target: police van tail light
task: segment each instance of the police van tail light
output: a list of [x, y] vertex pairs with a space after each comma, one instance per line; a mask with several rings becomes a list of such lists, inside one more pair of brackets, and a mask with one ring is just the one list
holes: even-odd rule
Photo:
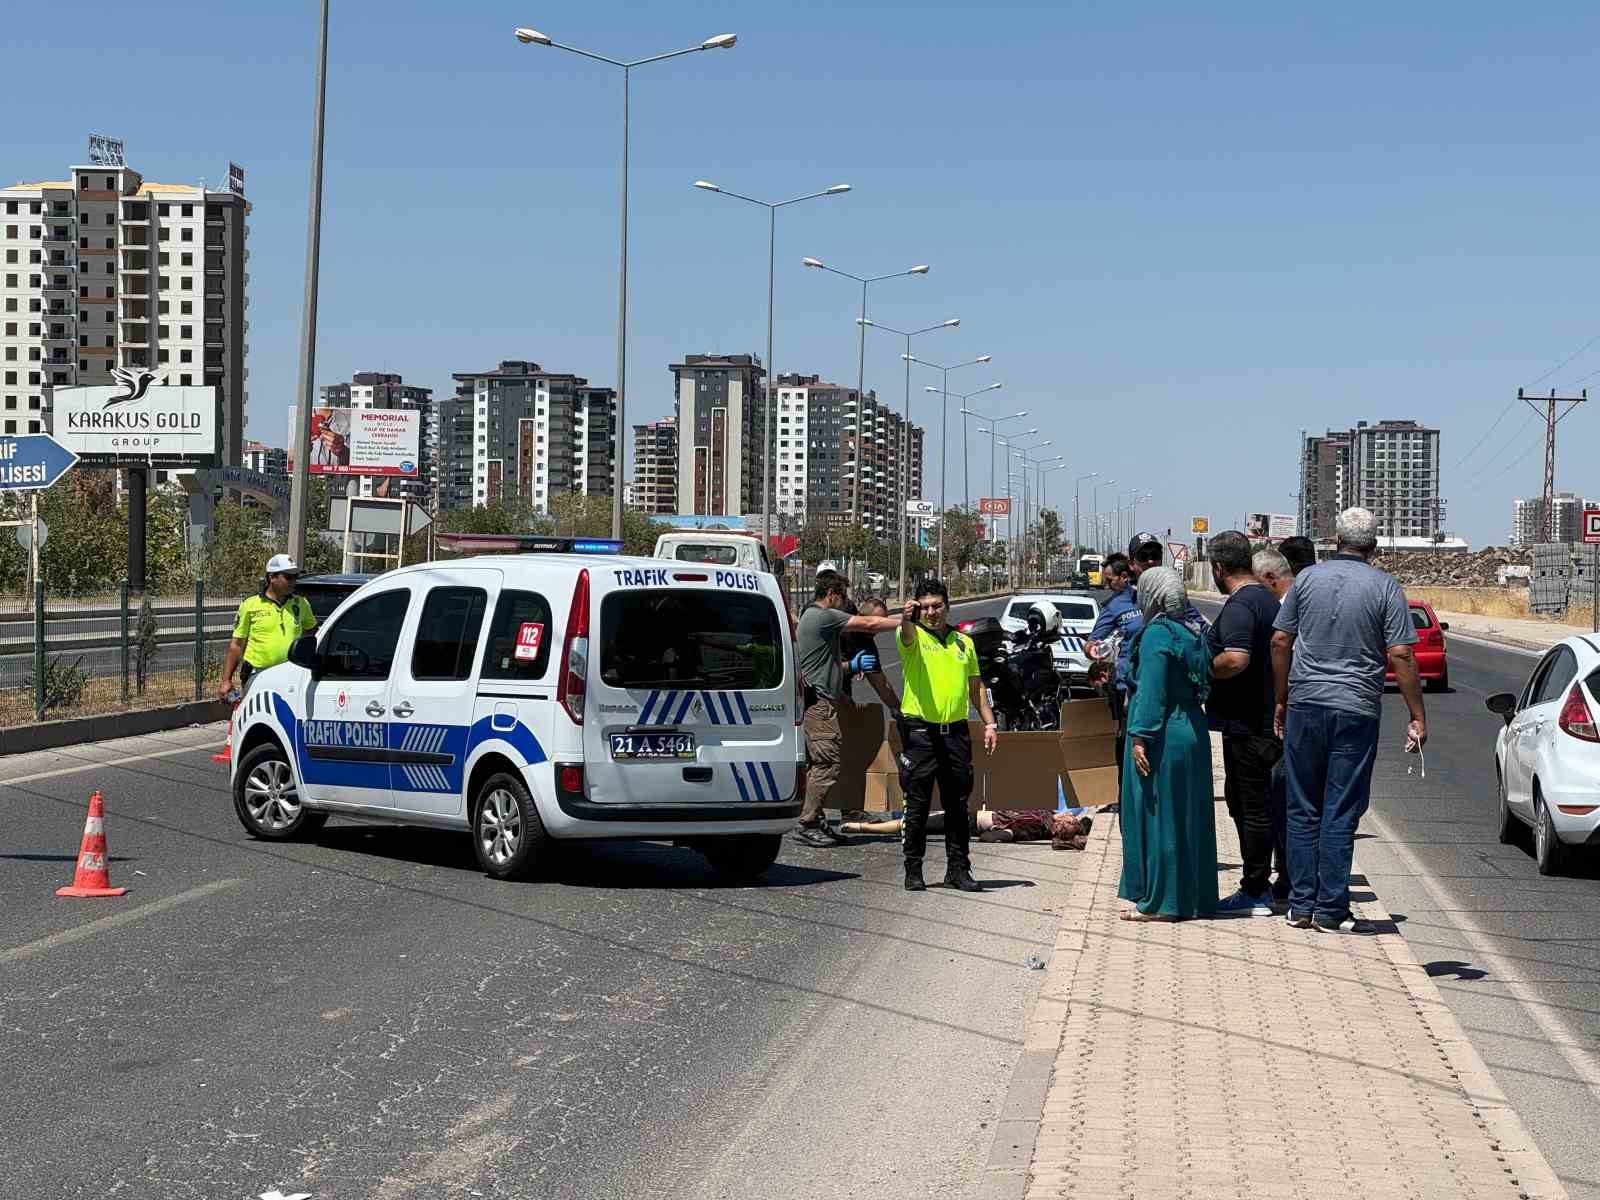
[[1557, 724], [1562, 731], [1580, 740], [1591, 742], [1600, 742], [1600, 733], [1582, 693], [1580, 684], [1575, 681], [1558, 716]]
[[557, 685], [557, 701], [565, 710], [574, 723], [582, 725], [587, 685], [587, 665], [589, 646], [589, 618], [590, 596], [589, 573], [585, 568], [579, 572], [572, 600], [562, 652], [562, 666]]

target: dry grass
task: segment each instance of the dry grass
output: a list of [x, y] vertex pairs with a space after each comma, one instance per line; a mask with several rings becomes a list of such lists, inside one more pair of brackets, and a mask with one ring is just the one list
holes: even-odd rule
[[1486, 588], [1406, 587], [1407, 598], [1426, 601], [1436, 609], [1452, 612], [1512, 619], [1529, 620], [1588, 629], [1591, 625], [1591, 606], [1586, 603], [1574, 603], [1562, 618], [1558, 619], [1530, 613], [1528, 605], [1528, 593], [1526, 589]]
[[[120, 673], [93, 677], [86, 684], [78, 704], [69, 708], [57, 706], [46, 711], [45, 720], [60, 720], [192, 702], [194, 698], [194, 673], [192, 667], [182, 670], [164, 671], [147, 676], [145, 692], [142, 696], [135, 693], [131, 678], [128, 705], [122, 704]], [[0, 728], [35, 724], [34, 693], [30, 686], [0, 688]], [[220, 675], [215, 664], [208, 664], [202, 699], [214, 698]]]

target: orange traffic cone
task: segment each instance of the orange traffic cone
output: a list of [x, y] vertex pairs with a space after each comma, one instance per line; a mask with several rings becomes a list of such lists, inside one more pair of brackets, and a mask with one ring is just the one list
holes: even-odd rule
[[90, 796], [89, 809], [72, 885], [57, 889], [55, 895], [69, 897], [108, 897], [125, 895], [127, 888], [111, 888], [107, 861], [107, 844], [104, 828], [103, 800], [97, 790]]
[[234, 712], [238, 706], [237, 701], [230, 709], [230, 715], [228, 720], [227, 739], [221, 752], [212, 755], [212, 761], [218, 763], [231, 763], [231, 744], [233, 729]]

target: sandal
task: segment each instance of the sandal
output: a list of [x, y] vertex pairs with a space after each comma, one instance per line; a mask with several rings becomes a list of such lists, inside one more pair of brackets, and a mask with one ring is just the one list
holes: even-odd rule
[[1137, 922], [1149, 922], [1172, 923], [1177, 921], [1178, 917], [1162, 914], [1146, 914], [1135, 908], [1121, 910], [1119, 915], [1121, 920]]

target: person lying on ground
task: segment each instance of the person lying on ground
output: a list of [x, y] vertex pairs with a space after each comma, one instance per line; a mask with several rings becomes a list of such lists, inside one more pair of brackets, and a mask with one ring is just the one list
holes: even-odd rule
[[[984, 810], [972, 815], [969, 821], [969, 831], [977, 834], [980, 841], [990, 843], [1050, 840], [1054, 849], [1084, 849], [1093, 821], [1087, 810], [1072, 812], [1052, 812], [1045, 810]], [[903, 816], [889, 813], [883, 820], [846, 822], [840, 826], [843, 833], [857, 834], [899, 835], [903, 829]], [[930, 812], [927, 832], [939, 834], [944, 833], [944, 812]]]

